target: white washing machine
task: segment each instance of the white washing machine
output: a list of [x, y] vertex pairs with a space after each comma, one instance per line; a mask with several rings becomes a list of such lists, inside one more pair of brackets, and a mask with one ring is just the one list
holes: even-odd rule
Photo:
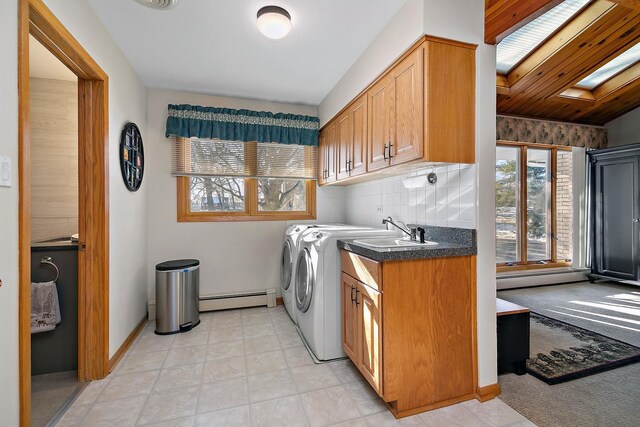
[[334, 359], [343, 357], [341, 331], [342, 327], [340, 279], [341, 273], [341, 264], [337, 240], [385, 236], [397, 236], [398, 232], [393, 230], [375, 229], [360, 229], [356, 230], [310, 230], [304, 234], [301, 240], [294, 281], [295, 285], [296, 320], [301, 334], [308, 347], [316, 358], [321, 361]]
[[284, 307], [294, 323], [296, 323], [295, 314], [295, 299], [294, 295], [295, 287], [293, 284], [296, 270], [296, 263], [299, 252], [299, 243], [304, 233], [310, 230], [331, 229], [338, 229], [342, 230], [351, 229], [370, 229], [370, 227], [361, 227], [335, 223], [337, 224], [295, 224], [287, 228], [284, 238], [281, 260], [281, 291]]

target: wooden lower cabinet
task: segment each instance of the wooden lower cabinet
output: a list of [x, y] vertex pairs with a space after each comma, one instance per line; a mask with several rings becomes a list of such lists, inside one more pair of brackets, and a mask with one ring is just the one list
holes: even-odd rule
[[357, 336], [358, 324], [358, 314], [356, 308], [355, 301], [358, 281], [350, 276], [343, 273], [342, 278], [342, 344], [343, 350], [351, 360], [357, 360], [359, 356], [357, 349], [358, 340]]
[[[378, 395], [382, 397], [393, 414], [398, 418], [475, 398], [477, 385], [475, 277], [475, 256], [396, 261], [378, 263], [342, 249], [342, 289], [343, 349]], [[379, 275], [370, 273], [378, 271]]]

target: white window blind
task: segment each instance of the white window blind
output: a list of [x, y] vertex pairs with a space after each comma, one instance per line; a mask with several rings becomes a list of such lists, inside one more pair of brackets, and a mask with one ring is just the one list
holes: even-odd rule
[[593, 89], [624, 70], [640, 61], [640, 43], [638, 43], [609, 62], [576, 84], [579, 87], [589, 89]]
[[317, 179], [317, 147], [313, 146], [250, 142], [225, 141], [206, 139], [173, 137], [172, 142], [173, 146], [172, 161], [172, 175], [177, 176], [213, 176], [271, 178]]
[[499, 74], [506, 74], [518, 63], [530, 53], [547, 38], [561, 27], [573, 16], [589, 3], [590, 0], [566, 0], [511, 34], [500, 42], [497, 46], [496, 57], [496, 67]]

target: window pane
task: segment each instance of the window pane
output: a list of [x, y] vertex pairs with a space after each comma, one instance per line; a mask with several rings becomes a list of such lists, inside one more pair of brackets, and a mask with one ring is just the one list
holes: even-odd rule
[[555, 7], [511, 34], [502, 40], [497, 46], [496, 58], [498, 72], [504, 74], [511, 70], [512, 67], [519, 62], [558, 29], [562, 26], [583, 7], [590, 1], [588, 0], [565, 0]]
[[640, 60], [640, 43], [638, 43], [609, 62], [576, 84], [576, 86], [588, 89], [592, 89], [598, 86], [618, 73], [636, 63]]
[[516, 147], [506, 147], [498, 146], [496, 150], [496, 257], [497, 263], [511, 263], [520, 261], [519, 246], [519, 190], [519, 155], [520, 149]]
[[551, 150], [527, 149], [527, 156], [527, 261], [534, 261], [549, 260], [551, 256], [551, 224], [550, 220], [551, 200]]
[[272, 178], [260, 178], [258, 181], [258, 209], [262, 212], [270, 212], [281, 211], [285, 212], [298, 211], [306, 211], [306, 184], [305, 180], [280, 179]]
[[572, 151], [558, 151], [557, 152], [556, 209], [556, 225], [557, 239], [556, 244], [558, 261], [562, 261], [571, 262], [572, 258], [573, 240], [573, 192], [572, 179], [573, 175], [572, 162]]
[[241, 212], [245, 211], [245, 186], [244, 179], [240, 178], [226, 177], [190, 177], [191, 212]]

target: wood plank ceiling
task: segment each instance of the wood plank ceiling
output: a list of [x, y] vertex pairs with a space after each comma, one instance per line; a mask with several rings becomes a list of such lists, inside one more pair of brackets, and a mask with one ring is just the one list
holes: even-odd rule
[[[623, 0], [613, 1], [597, 0], [590, 3], [538, 46], [504, 75], [496, 75], [497, 113], [598, 125], [602, 125], [640, 106], [640, 63], [631, 66], [591, 90], [574, 86], [580, 81], [640, 41], [640, 0]], [[494, 44], [561, 2], [546, 0], [485, 0], [485, 42]]]

